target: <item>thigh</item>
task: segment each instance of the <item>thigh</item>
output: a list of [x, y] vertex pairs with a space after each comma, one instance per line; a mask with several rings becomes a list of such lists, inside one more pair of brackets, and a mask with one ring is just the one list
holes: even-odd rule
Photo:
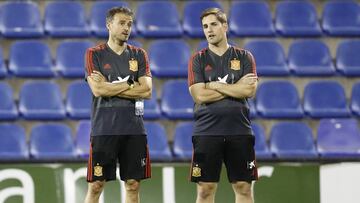
[[87, 182], [102, 181], [116, 180], [116, 174], [117, 154], [116, 150], [118, 141], [118, 136], [92, 136], [90, 144], [90, 153], [89, 153], [87, 178]]
[[120, 174], [121, 180], [125, 181], [130, 179], [139, 180], [145, 179], [151, 177], [151, 166], [147, 141], [147, 137], [143, 135], [132, 135], [130, 136], [126, 136], [126, 139], [122, 140], [120, 149], [118, 156], [119, 161], [120, 165]]
[[255, 140], [254, 136], [250, 135], [242, 136], [230, 136], [226, 138], [225, 147], [225, 153], [224, 162], [226, 166], [227, 170], [228, 178], [230, 182], [243, 181], [250, 182], [253, 180], [257, 180], [257, 169], [255, 157], [254, 146]]
[[219, 182], [220, 175], [223, 159], [223, 152], [224, 138], [220, 136], [192, 136], [193, 148], [193, 157], [191, 167], [190, 177], [192, 182]]

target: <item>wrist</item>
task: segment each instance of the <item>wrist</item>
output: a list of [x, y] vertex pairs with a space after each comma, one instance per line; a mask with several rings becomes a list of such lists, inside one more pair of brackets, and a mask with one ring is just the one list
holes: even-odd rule
[[133, 89], [135, 85], [134, 84], [134, 80], [130, 79], [129, 80], [128, 78], [127, 83], [129, 87], [129, 89]]

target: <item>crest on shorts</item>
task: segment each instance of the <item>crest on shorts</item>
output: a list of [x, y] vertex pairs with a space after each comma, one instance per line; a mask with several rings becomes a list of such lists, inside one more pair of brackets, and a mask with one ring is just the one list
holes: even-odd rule
[[133, 71], [134, 72], [138, 71], [138, 61], [132, 58], [133, 59], [129, 60], [129, 70]]
[[198, 167], [197, 163], [192, 169], [192, 176], [195, 177], [200, 177], [201, 175], [201, 169], [202, 168]]
[[99, 176], [97, 177], [102, 176], [103, 176], [103, 173], [102, 168], [103, 170], [102, 166], [98, 165], [100, 164], [98, 162], [97, 164], [94, 168], [94, 176]]
[[240, 70], [240, 60], [239, 60], [235, 58], [232, 60], [231, 61], [231, 69], [234, 70]]

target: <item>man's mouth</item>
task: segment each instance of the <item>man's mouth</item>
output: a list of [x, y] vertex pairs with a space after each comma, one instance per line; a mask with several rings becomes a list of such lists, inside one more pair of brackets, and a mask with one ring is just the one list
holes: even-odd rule
[[208, 34], [208, 38], [212, 38], [216, 36], [214, 34], [210, 34], [209, 36]]

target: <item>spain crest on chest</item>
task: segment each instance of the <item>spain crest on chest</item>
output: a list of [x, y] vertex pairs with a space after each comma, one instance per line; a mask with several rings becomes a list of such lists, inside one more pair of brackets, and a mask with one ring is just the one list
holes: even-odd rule
[[231, 63], [230, 66], [232, 70], [240, 70], [240, 64], [241, 66], [240, 62], [241, 61], [235, 58], [232, 60], [231, 59]]
[[134, 72], [138, 71], [138, 61], [134, 59], [130, 59], [132, 60], [129, 60], [129, 70]]

